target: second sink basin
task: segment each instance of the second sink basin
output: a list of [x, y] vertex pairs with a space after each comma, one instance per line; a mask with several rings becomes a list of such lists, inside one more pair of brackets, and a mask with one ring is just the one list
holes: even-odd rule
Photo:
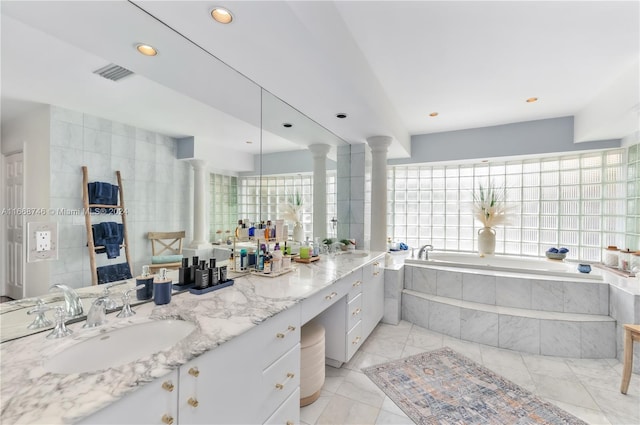
[[50, 372], [65, 374], [99, 371], [131, 362], [171, 347], [193, 332], [196, 328], [193, 323], [180, 320], [159, 320], [133, 325], [103, 333], [74, 345], [60, 352], [44, 362], [44, 369]]

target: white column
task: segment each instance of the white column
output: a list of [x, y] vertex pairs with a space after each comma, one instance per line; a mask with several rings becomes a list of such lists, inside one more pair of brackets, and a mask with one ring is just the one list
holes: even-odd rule
[[189, 161], [193, 168], [194, 172], [194, 202], [193, 235], [193, 239], [188, 248], [196, 249], [209, 248], [212, 246], [208, 241], [206, 225], [206, 203], [208, 198], [206, 189], [207, 185], [207, 174], [206, 161], [194, 159]]
[[313, 187], [313, 238], [319, 237], [321, 240], [326, 238], [327, 218], [326, 183], [326, 157], [331, 147], [326, 144], [313, 144], [308, 147], [313, 154], [314, 164], [313, 168], [314, 172]]
[[372, 152], [371, 201], [371, 239], [370, 246], [372, 251], [386, 251], [387, 247], [387, 175], [387, 156], [388, 148], [392, 142], [392, 138], [388, 136], [375, 136], [367, 138], [367, 142], [370, 147]]

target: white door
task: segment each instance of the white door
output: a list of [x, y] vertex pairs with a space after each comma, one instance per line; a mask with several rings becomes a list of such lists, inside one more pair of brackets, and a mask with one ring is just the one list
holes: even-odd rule
[[20, 209], [24, 207], [23, 184], [24, 186], [23, 167], [23, 154], [20, 152], [5, 157], [5, 208], [4, 214], [5, 220], [7, 243], [5, 258], [6, 270], [5, 268], [6, 295], [15, 299], [19, 299], [24, 297], [23, 266], [23, 257], [24, 249], [23, 242], [24, 232], [23, 228], [24, 220], [24, 216], [20, 213]]

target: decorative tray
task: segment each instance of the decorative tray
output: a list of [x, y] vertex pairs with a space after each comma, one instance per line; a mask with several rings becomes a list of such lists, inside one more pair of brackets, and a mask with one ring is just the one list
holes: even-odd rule
[[181, 284], [179, 283], [173, 283], [172, 286], [173, 290], [180, 291], [182, 291], [193, 288], [194, 287], [194, 283]]
[[320, 257], [318, 256], [306, 258], [300, 258], [299, 256], [293, 258], [294, 261], [300, 263], [309, 263], [314, 262], [320, 260]]
[[200, 295], [227, 287], [233, 285], [234, 281], [231, 279], [227, 280], [227, 281], [220, 283], [216, 285], [208, 286], [204, 288], [193, 288], [193, 287], [189, 289], [189, 292], [196, 295]]
[[283, 269], [277, 272], [264, 273], [264, 272], [259, 271], [255, 270], [251, 270], [250, 274], [253, 275], [257, 276], [274, 278], [292, 271], [295, 269], [291, 268], [286, 268], [288, 269]]

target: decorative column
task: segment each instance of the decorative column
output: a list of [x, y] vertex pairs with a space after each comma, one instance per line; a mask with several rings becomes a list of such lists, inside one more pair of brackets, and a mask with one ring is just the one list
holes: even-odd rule
[[319, 238], [322, 240], [326, 238], [327, 218], [326, 183], [326, 157], [331, 147], [326, 144], [313, 144], [308, 147], [312, 153], [314, 162], [313, 169], [314, 172], [313, 177], [313, 238]]
[[195, 159], [189, 160], [194, 170], [194, 206], [193, 231], [193, 239], [188, 248], [197, 249], [210, 248], [211, 244], [208, 242], [206, 225], [206, 217], [207, 195], [206, 187], [207, 183], [207, 174], [206, 161]]
[[386, 251], [387, 247], [387, 185], [387, 156], [388, 148], [392, 142], [392, 138], [388, 136], [375, 136], [367, 138], [367, 142], [370, 147], [372, 152], [371, 201], [371, 239], [370, 246], [372, 251]]

